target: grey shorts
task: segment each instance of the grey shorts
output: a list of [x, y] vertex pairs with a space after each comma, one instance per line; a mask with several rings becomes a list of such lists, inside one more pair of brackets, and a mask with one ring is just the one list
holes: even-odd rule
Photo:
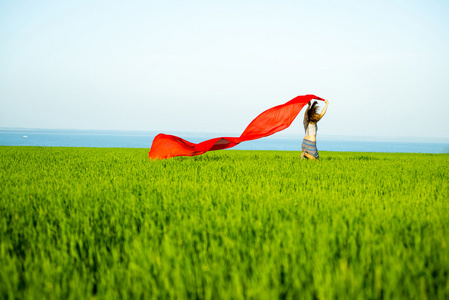
[[316, 141], [312, 141], [305, 139], [303, 139], [302, 148], [302, 150], [305, 150], [305, 152], [313, 156], [317, 159], [319, 159], [319, 153], [316, 146]]

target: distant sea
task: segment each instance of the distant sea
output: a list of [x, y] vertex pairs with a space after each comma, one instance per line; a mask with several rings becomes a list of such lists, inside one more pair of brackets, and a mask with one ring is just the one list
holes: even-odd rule
[[[35, 146], [58, 147], [89, 147], [150, 148], [153, 138], [159, 133], [147, 131], [117, 131], [95, 130], [65, 130], [43, 129], [22, 129], [0, 128], [0, 146]], [[383, 138], [332, 136], [318, 136], [317, 146], [319, 150], [333, 151], [410, 153], [449, 153], [449, 139], [427, 139]], [[303, 136], [283, 135], [279, 134], [253, 141], [244, 142], [231, 149], [240, 150], [300, 150]], [[240, 134], [224, 133], [203, 133], [163, 132], [169, 134], [173, 134], [195, 143], [219, 136], [236, 136]]]

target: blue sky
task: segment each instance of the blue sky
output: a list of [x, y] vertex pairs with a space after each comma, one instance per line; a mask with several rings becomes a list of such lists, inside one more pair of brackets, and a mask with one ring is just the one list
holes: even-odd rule
[[[449, 1], [230, 1], [0, 1], [0, 127], [137, 130], [241, 133], [253, 118], [266, 109], [285, 102], [296, 96], [312, 93], [330, 100], [328, 114], [320, 121], [319, 134], [386, 137], [432, 137], [449, 138]], [[302, 123], [297, 119], [285, 133], [303, 135]]]

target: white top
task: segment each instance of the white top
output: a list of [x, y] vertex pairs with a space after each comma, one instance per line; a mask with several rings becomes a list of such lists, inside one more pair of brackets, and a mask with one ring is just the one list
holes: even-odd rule
[[305, 131], [305, 135], [307, 135], [312, 136], [317, 134], [317, 125], [316, 123], [308, 122], [307, 119], [304, 119], [304, 123], [303, 121]]

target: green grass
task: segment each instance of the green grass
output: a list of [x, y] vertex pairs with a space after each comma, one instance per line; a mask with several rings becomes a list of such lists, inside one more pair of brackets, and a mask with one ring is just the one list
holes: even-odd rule
[[1, 170], [0, 213], [0, 299], [77, 299], [96, 298], [149, 299], [153, 298], [222, 299], [449, 299], [449, 154], [401, 154], [321, 152], [319, 162], [299, 160], [299, 152], [259, 151], [219, 151], [192, 158], [182, 157], [159, 161], [148, 160], [148, 149], [0, 147]]

